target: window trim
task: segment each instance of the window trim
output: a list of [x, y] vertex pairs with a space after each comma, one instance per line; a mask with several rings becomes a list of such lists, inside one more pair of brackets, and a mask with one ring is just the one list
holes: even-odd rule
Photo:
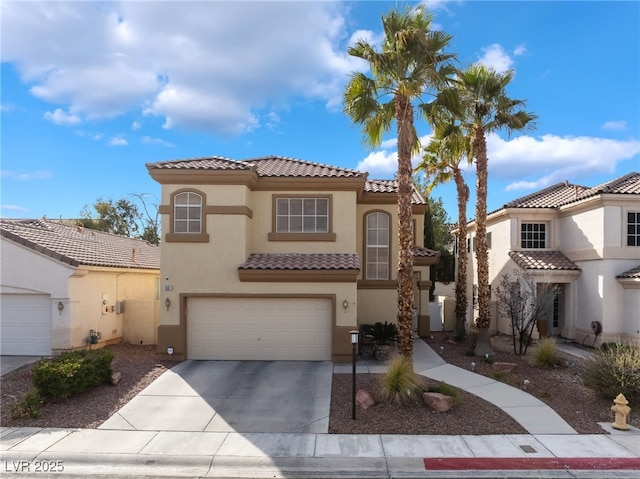
[[[169, 213], [169, 232], [165, 236], [165, 241], [170, 242], [209, 242], [209, 236], [206, 232], [206, 221], [207, 211], [206, 194], [199, 190], [192, 188], [185, 188], [173, 191], [170, 198]], [[201, 197], [202, 201], [201, 206], [201, 233], [175, 232], [175, 198], [179, 195], [184, 193], [193, 193]]]
[[[392, 236], [392, 216], [388, 211], [380, 210], [369, 210], [363, 216], [363, 251], [364, 263], [363, 280], [368, 281], [376, 282], [383, 281], [387, 281], [391, 280]], [[388, 252], [387, 273], [387, 278], [370, 278], [368, 275], [368, 265], [369, 265], [367, 252], [369, 247], [368, 240], [368, 225], [367, 227], [368, 217], [373, 214], [382, 214], [386, 216], [388, 220], [388, 238], [387, 240], [388, 244], [387, 248]], [[380, 262], [375, 264], [381, 264]]]
[[[325, 241], [336, 242], [336, 235], [333, 231], [333, 195], [300, 195], [272, 194], [272, 222], [271, 231], [268, 235], [268, 241]], [[328, 202], [328, 230], [326, 233], [280, 232], [277, 231], [277, 199], [326, 199]]]
[[[525, 221], [520, 221], [518, 234], [519, 234], [518, 242], [520, 249], [525, 250], [541, 250], [550, 249], [551, 233], [551, 227], [550, 222], [546, 221], [532, 221], [529, 220]], [[525, 248], [522, 236], [523, 234], [523, 227], [526, 225], [544, 225], [544, 246], [540, 247], [531, 246]], [[538, 240], [530, 239], [532, 240], [526, 240], [532, 242], [536, 241], [540, 242], [539, 238]]]
[[[623, 247], [627, 247], [632, 248], [640, 247], [640, 209], [629, 208], [623, 211], [624, 216], [623, 227]], [[628, 230], [630, 225], [629, 220], [629, 214], [635, 214], [635, 221], [636, 233], [633, 235], [630, 234]], [[636, 244], [631, 246], [629, 243], [629, 238], [634, 235]]]

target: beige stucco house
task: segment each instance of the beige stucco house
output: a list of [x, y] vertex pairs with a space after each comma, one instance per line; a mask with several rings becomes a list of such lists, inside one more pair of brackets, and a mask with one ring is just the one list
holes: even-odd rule
[[143, 241], [69, 225], [62, 222], [45, 219], [0, 219], [0, 316], [0, 354], [5, 355], [31, 355], [46, 356], [62, 351], [103, 345], [123, 341], [135, 344], [156, 344], [156, 334], [159, 317], [158, 311], [160, 248]]
[[[567, 183], [560, 183], [508, 203], [501, 208], [488, 214], [487, 224], [490, 282], [492, 288], [497, 287], [503, 274], [523, 270], [533, 276], [539, 285], [548, 283], [558, 286], [559, 294], [547, 315], [548, 333], [589, 345], [618, 339], [640, 343], [640, 173], [633, 172], [593, 188]], [[472, 221], [469, 225], [467, 247], [470, 252], [468, 284], [473, 319], [477, 316], [477, 306], [473, 294], [476, 282], [474, 240], [476, 223]], [[492, 301], [492, 328], [499, 332], [511, 334], [510, 324], [506, 318], [498, 318], [496, 304]]]
[[[158, 330], [158, 351], [163, 354], [171, 347], [174, 357], [191, 359], [334, 360], [350, 357], [349, 331], [361, 324], [397, 320], [397, 184], [389, 180], [369, 180], [363, 172], [282, 157], [267, 157], [240, 161], [219, 157], [210, 157], [147, 164], [150, 175], [162, 185], [161, 298], [161, 318]], [[418, 317], [425, 319], [428, 310], [429, 266], [437, 260], [437, 253], [422, 247], [422, 234], [415, 234], [415, 301]], [[413, 196], [414, 232], [422, 232], [425, 201], [416, 191]]]

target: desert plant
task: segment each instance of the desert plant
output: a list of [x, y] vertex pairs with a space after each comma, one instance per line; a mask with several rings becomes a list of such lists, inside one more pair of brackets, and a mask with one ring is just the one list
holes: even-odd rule
[[386, 321], [383, 323], [377, 322], [371, 327], [370, 333], [374, 341], [378, 344], [391, 344], [397, 340], [398, 332], [398, 326], [394, 323], [389, 323]]
[[45, 399], [64, 399], [87, 390], [102, 383], [110, 381], [112, 373], [111, 364], [114, 354], [104, 348], [99, 350], [83, 350], [64, 353], [53, 359], [39, 360], [33, 371], [33, 381], [40, 395]]
[[458, 405], [462, 404], [462, 399], [460, 398], [459, 389], [444, 382], [441, 382], [434, 386], [430, 386], [428, 389], [429, 392], [435, 392], [443, 394], [452, 398], [454, 405]]
[[380, 392], [383, 400], [387, 400], [399, 404], [418, 400], [420, 393], [425, 390], [425, 380], [413, 371], [413, 367], [412, 363], [402, 356], [398, 356], [389, 363], [386, 372], [382, 374], [380, 381]]
[[43, 400], [39, 393], [34, 390], [32, 390], [27, 393], [25, 393], [17, 403], [12, 406], [11, 411], [12, 418], [16, 419], [27, 416], [35, 419], [40, 417], [42, 412], [41, 408]]
[[533, 364], [538, 367], [549, 368], [553, 367], [558, 363], [556, 341], [554, 337], [548, 337], [540, 340], [537, 347], [534, 352], [533, 357]]
[[622, 393], [632, 402], [640, 402], [640, 347], [619, 342], [608, 344], [606, 348], [600, 348], [589, 358], [584, 361], [585, 369], [583, 373], [584, 383], [603, 397], [611, 399]]

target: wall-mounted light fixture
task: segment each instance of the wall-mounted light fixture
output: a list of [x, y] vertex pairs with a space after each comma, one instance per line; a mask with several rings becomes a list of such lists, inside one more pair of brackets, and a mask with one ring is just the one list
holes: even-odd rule
[[174, 348], [172, 346], [168, 346], [170, 347], [167, 347], [167, 354], [169, 355], [170, 361], [172, 358], [172, 356], [174, 352]]
[[60, 301], [59, 300], [57, 307], [58, 310], [60, 315], [61, 315], [61, 313], [64, 308], [64, 304]]
[[346, 310], [348, 308], [349, 304], [347, 300], [345, 299], [342, 304], [343, 308]]
[[167, 309], [168, 312], [171, 305], [171, 300], [168, 298], [166, 298], [165, 303], [165, 305]]

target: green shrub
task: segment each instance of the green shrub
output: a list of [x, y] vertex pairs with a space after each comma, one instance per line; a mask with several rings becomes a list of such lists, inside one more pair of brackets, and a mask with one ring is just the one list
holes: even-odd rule
[[11, 414], [13, 419], [16, 419], [27, 416], [35, 419], [40, 417], [42, 412], [41, 408], [43, 400], [39, 393], [34, 390], [32, 390], [21, 397], [20, 401], [13, 405], [11, 409]]
[[33, 381], [40, 395], [45, 399], [64, 399], [87, 390], [100, 384], [110, 381], [112, 373], [111, 364], [114, 354], [104, 348], [99, 350], [84, 350], [64, 353], [55, 358], [39, 361], [33, 371]]
[[557, 355], [556, 340], [552, 337], [545, 337], [539, 341], [538, 345], [533, 354], [533, 364], [538, 367], [549, 368], [554, 367], [558, 362]]
[[425, 380], [413, 371], [413, 367], [412, 362], [408, 361], [402, 356], [398, 356], [390, 362], [386, 371], [381, 377], [380, 382], [380, 388], [382, 399], [400, 404], [418, 400], [421, 394], [425, 389]]
[[391, 344], [397, 340], [398, 332], [398, 326], [394, 323], [389, 323], [386, 321], [383, 323], [377, 322], [371, 327], [370, 333], [376, 343], [380, 344]]
[[452, 397], [454, 405], [459, 405], [463, 402], [459, 394], [459, 389], [441, 381], [438, 385], [434, 386], [430, 386], [428, 389], [429, 392], [435, 392], [443, 394]]
[[585, 360], [585, 369], [583, 373], [584, 384], [605, 398], [612, 399], [622, 392], [629, 400], [640, 401], [640, 347], [621, 343], [608, 343], [607, 347], [598, 349], [590, 359]]

